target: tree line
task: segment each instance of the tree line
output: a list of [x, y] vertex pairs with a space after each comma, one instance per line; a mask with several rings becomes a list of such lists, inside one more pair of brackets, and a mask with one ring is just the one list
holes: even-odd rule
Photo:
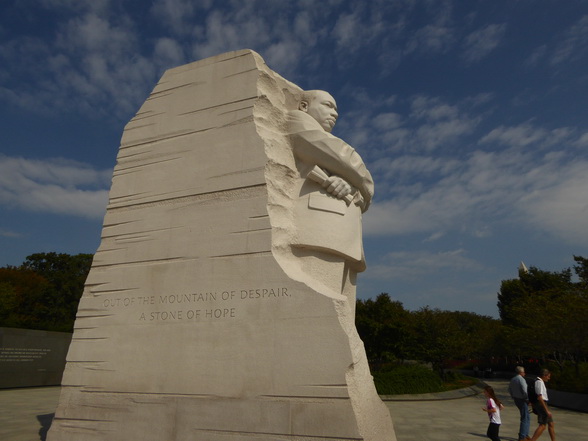
[[388, 293], [382, 293], [374, 299], [358, 300], [356, 310], [356, 326], [365, 346], [367, 355], [373, 368], [377, 369], [378, 365], [393, 362], [402, 362], [408, 360], [418, 360], [431, 363], [435, 369], [441, 373], [450, 360], [471, 360], [501, 357], [503, 344], [502, 325], [500, 320], [470, 312], [433, 309], [427, 306], [414, 311], [405, 310], [401, 302], [392, 300]]
[[[375, 369], [379, 364], [396, 361], [417, 360], [429, 362], [440, 372], [461, 360], [461, 366], [480, 364], [510, 370], [519, 363], [536, 369], [540, 366], [555, 365], [563, 373], [565, 367], [573, 366], [573, 375], [580, 376], [580, 366], [588, 360], [588, 259], [574, 255], [575, 266], [559, 271], [548, 271], [533, 267], [519, 270], [519, 278], [502, 281], [497, 296], [500, 320], [469, 312], [440, 310], [423, 307], [415, 311], [406, 311], [401, 302], [395, 301], [385, 292], [373, 299], [357, 301], [356, 324], [360, 335], [364, 341], [368, 358]], [[583, 387], [588, 389], [588, 382]]]

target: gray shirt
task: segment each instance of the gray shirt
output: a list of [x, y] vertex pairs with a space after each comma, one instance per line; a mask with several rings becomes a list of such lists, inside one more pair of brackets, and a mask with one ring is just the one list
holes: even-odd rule
[[511, 379], [509, 386], [509, 392], [512, 398], [524, 400], [528, 400], [527, 384], [523, 376], [517, 375]]

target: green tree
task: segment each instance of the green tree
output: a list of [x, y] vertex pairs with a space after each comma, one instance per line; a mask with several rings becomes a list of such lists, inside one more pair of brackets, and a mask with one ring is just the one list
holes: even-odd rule
[[49, 314], [47, 302], [47, 294], [50, 288], [50, 284], [48, 280], [32, 271], [10, 267], [6, 268], [0, 268], [0, 326], [35, 329], [45, 329], [47, 325], [47, 317]]
[[555, 361], [561, 368], [567, 360], [573, 362], [577, 368], [580, 361], [588, 355], [588, 292], [587, 284], [588, 260], [579, 256], [573, 256], [577, 264], [574, 268], [580, 282], [573, 282], [571, 270], [567, 269], [560, 272], [543, 271], [533, 267], [527, 272], [519, 274], [519, 279], [503, 281], [499, 295], [499, 307], [502, 319], [507, 328], [507, 338], [511, 352], [519, 356], [534, 356], [544, 360], [549, 359]]
[[581, 293], [570, 291], [562, 295], [551, 293], [536, 296], [532, 299], [519, 302], [514, 311], [520, 315], [519, 326], [515, 334], [529, 352], [542, 355], [542, 358], [551, 358], [561, 366], [566, 360], [577, 362], [588, 352], [588, 326], [586, 317], [588, 317], [588, 298]]
[[73, 323], [86, 278], [91, 266], [93, 256], [89, 254], [72, 255], [61, 253], [35, 253], [27, 257], [21, 268], [27, 270], [31, 270], [47, 279], [51, 283], [51, 288], [47, 294], [46, 299], [48, 311], [47, 321], [56, 325], [63, 324], [63, 328], [69, 330], [73, 329]]
[[574, 265], [574, 269], [576, 273], [580, 280], [579, 285], [581, 289], [588, 289], [588, 259], [583, 257], [574, 255], [573, 257], [577, 265]]
[[528, 272], [519, 271], [519, 279], [502, 280], [498, 297], [498, 304], [497, 304], [502, 322], [506, 325], [516, 326], [520, 317], [517, 312], [513, 312], [513, 307], [519, 302], [528, 300], [539, 293], [560, 293], [573, 289], [572, 274], [570, 269], [565, 269], [560, 272], [553, 272], [541, 270], [535, 267], [531, 267]]
[[78, 304], [83, 291], [84, 284], [92, 262], [92, 254], [82, 254], [74, 255], [51, 253], [39, 253], [28, 256], [20, 267], [12, 267], [0, 268], [0, 326], [63, 331], [72, 331]]
[[456, 321], [463, 344], [457, 351], [457, 358], [464, 360], [489, 357], [502, 355], [500, 339], [502, 329], [502, 325], [500, 321], [487, 316], [483, 316], [475, 313], [462, 311], [449, 312]]
[[379, 362], [397, 359], [402, 359], [406, 356], [405, 339], [408, 314], [401, 302], [393, 301], [387, 293], [382, 293], [374, 300], [358, 300], [356, 307], [356, 326], [361, 337], [364, 342], [368, 359]]
[[463, 349], [466, 343], [466, 338], [465, 333], [461, 331], [455, 315], [451, 312], [438, 309], [432, 309], [427, 306], [419, 309], [411, 314], [411, 321], [409, 343], [412, 349], [413, 357], [419, 360], [430, 362], [435, 370], [443, 377], [443, 373], [444, 363], [448, 360], [462, 357]]

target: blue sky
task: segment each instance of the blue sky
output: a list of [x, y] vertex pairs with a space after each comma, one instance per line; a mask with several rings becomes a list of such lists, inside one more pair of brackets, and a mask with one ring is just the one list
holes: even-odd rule
[[359, 277], [358, 298], [369, 298], [385, 291], [411, 309], [428, 306], [497, 316], [496, 296], [501, 280], [516, 277], [519, 262], [549, 270], [560, 270], [573, 265], [572, 254], [588, 257], [588, 0], [419, 0], [322, 1], [57, 0], [1, 0], [0, 11], [0, 266], [20, 264], [28, 255], [37, 252], [93, 253], [97, 250], [112, 172], [122, 131], [166, 69], [232, 50], [247, 48], [257, 51], [272, 69], [306, 89], [326, 89], [337, 99], [340, 117], [334, 132], [355, 147], [366, 161], [376, 181], [376, 198], [364, 218], [365, 249], [369, 268]]

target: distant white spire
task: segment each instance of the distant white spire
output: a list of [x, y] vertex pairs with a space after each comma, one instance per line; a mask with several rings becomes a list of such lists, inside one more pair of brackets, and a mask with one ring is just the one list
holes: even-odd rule
[[523, 261], [521, 261], [518, 269], [520, 273], [521, 272], [524, 273], [528, 273], [529, 271], [527, 267], [526, 266]]

